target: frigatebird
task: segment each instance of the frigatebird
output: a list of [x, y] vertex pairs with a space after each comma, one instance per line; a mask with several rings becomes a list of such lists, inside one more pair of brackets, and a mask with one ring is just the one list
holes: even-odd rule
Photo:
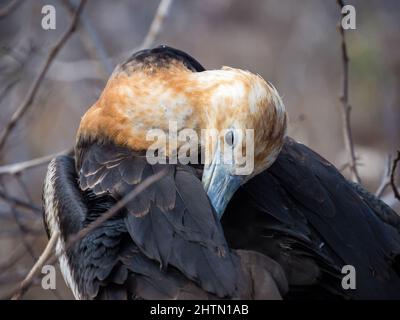
[[[400, 298], [400, 219], [391, 209], [360, 186], [346, 180], [333, 165], [305, 146], [286, 136], [286, 110], [275, 87], [258, 76], [246, 71], [225, 67], [219, 70], [205, 70], [198, 61], [182, 51], [165, 46], [139, 51], [115, 69], [99, 99], [84, 115], [78, 131], [74, 157], [65, 156], [57, 157], [50, 162], [44, 184], [43, 201], [45, 226], [49, 236], [57, 232], [61, 233], [55, 249], [61, 254], [59, 262], [65, 280], [77, 299], [134, 299], [253, 298], [257, 299], [336, 298], [370, 299], [379, 298]], [[205, 165], [176, 163], [149, 163], [146, 152], [152, 143], [146, 138], [149, 130], [168, 131], [169, 121], [176, 121], [178, 131], [190, 128], [199, 133], [203, 128], [225, 130], [224, 136], [214, 141], [197, 141], [197, 149], [211, 149], [211, 161]], [[133, 199], [119, 212], [70, 248], [64, 251], [66, 241], [107, 211], [149, 177], [162, 170], [166, 171], [164, 176]], [[248, 175], [235, 174], [238, 164], [233, 161], [226, 163], [219, 162], [223, 144], [227, 144], [232, 153], [239, 152], [240, 129], [254, 129], [254, 170]], [[356, 288], [346, 289], [342, 286], [342, 268], [345, 264], [353, 266], [356, 272]], [[168, 147], [160, 150], [170, 159], [176, 149]], [[185, 142], [179, 141], [177, 148]]]

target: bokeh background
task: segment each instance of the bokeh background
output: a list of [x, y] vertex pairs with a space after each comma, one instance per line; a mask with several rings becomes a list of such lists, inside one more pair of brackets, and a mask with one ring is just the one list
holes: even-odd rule
[[[339, 34], [337, 28], [340, 12], [335, 0], [190, 0], [174, 0], [153, 46], [165, 44], [184, 50], [196, 58], [208, 69], [217, 69], [225, 65], [249, 70], [260, 75], [274, 84], [282, 96], [290, 117], [289, 134], [312, 148], [340, 168], [349, 160], [344, 147], [339, 96], [342, 70]], [[39, 157], [61, 151], [73, 145], [80, 118], [99, 96], [113, 67], [131, 54], [133, 49], [142, 43], [159, 4], [159, 0], [121, 0], [117, 1], [89, 0], [83, 12], [78, 29], [68, 41], [54, 61], [29, 110], [19, 121], [0, 153], [0, 166]], [[349, 101], [352, 106], [351, 122], [362, 183], [374, 193], [379, 185], [387, 163], [387, 157], [400, 147], [400, 0], [360, 0], [346, 2], [355, 6], [357, 15], [357, 29], [346, 32], [350, 63]], [[20, 2], [9, 14], [0, 17], [0, 130], [4, 126], [24, 99], [48, 52], [67, 27], [71, 19], [71, 8], [77, 2], [72, 0], [51, 0], [41, 1], [25, 0]], [[36, 206], [36, 210], [28, 210], [0, 198], [0, 297], [16, 285], [27, 273], [47, 241], [41, 218], [41, 192], [46, 166], [42, 165], [15, 175], [0, 175], [0, 191]], [[29, 299], [66, 299], [73, 298], [62, 279], [58, 278], [56, 291], [43, 291], [37, 281], [23, 298]], [[41, 29], [42, 5], [51, 4], [56, 7], [56, 30]], [[399, 212], [399, 208], [389, 187], [382, 198]], [[0, 8], [7, 6], [11, 0], [2, 0]]]

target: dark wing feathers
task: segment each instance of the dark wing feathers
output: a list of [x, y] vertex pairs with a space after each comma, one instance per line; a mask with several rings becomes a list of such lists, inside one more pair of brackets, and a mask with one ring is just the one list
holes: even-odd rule
[[[91, 233], [68, 251], [75, 279], [82, 289], [84, 297], [97, 299], [210, 298], [229, 296], [248, 290], [238, 277], [245, 277], [259, 286], [245, 296], [275, 297], [273, 279], [281, 291], [285, 293], [285, 274], [291, 287], [288, 298], [322, 298], [331, 294], [353, 298], [391, 298], [400, 296], [400, 251], [399, 218], [392, 210], [359, 186], [346, 181], [331, 164], [303, 145], [287, 139], [280, 155], [272, 167], [254, 178], [238, 190], [228, 207], [222, 221], [226, 238], [232, 248], [246, 249], [235, 254], [228, 248], [221, 228], [194, 170], [188, 167], [170, 166], [166, 177], [142, 193], [139, 198], [129, 203], [124, 210]], [[73, 158], [61, 157], [56, 159], [57, 180], [55, 186], [62, 212], [60, 223], [66, 236], [76, 232], [95, 219], [147, 177], [161, 170], [161, 166], [149, 166], [142, 155], [110, 144], [94, 144], [78, 151], [79, 182], [82, 190], [78, 188]], [[355, 265], [357, 274], [357, 290], [342, 291], [340, 268], [346, 264]], [[259, 256], [248, 250], [254, 250], [265, 254]], [[278, 262], [269, 261], [266, 255]], [[243, 274], [238, 271], [242, 265]]]
[[358, 194], [373, 211], [377, 216], [380, 219], [384, 222], [393, 227], [400, 233], [400, 215], [396, 214], [389, 206], [365, 189], [360, 185], [356, 183], [349, 182], [353, 187]]
[[[68, 252], [69, 260], [72, 264], [71, 267], [74, 271], [75, 280], [81, 289], [83, 297], [92, 299], [97, 296], [100, 286], [112, 282], [108, 280], [113, 270], [118, 263], [118, 257], [120, 252], [120, 248], [122, 240], [121, 235], [124, 231], [124, 226], [119, 220], [110, 220], [103, 225], [92, 232], [70, 250]], [[113, 236], [105, 234], [108, 228], [113, 230]]]
[[[362, 298], [385, 298], [400, 297], [400, 277], [389, 261], [400, 254], [400, 234], [396, 229], [397, 215], [389, 208], [382, 208], [377, 199], [373, 200], [357, 189], [342, 176], [333, 165], [305, 146], [287, 138], [284, 146], [275, 163], [267, 170], [252, 179], [235, 194], [227, 211], [228, 215], [223, 219], [223, 225], [228, 241], [234, 248], [242, 247], [240, 240], [234, 239], [234, 233], [239, 231], [233, 227], [238, 221], [238, 206], [245, 202], [248, 210], [253, 215], [247, 219], [248, 226], [241, 219], [240, 226], [246, 232], [244, 236], [250, 244], [247, 248], [263, 252], [278, 261], [288, 273], [289, 280], [292, 284], [301, 279], [302, 275], [307, 274], [307, 270], [296, 272], [302, 260], [311, 264], [308, 270], [313, 270], [312, 265], [317, 267], [315, 275], [319, 285], [327, 284], [330, 290], [340, 291], [347, 296]], [[355, 266], [357, 278], [357, 290], [349, 290], [345, 292], [340, 288], [341, 268], [347, 264]], [[384, 211], [379, 213], [378, 206]], [[384, 221], [393, 222], [389, 224]]]
[[[324, 238], [335, 250], [340, 257], [348, 263], [364, 263], [376, 271], [384, 273], [391, 272], [383, 258], [391, 252], [400, 252], [400, 235], [392, 226], [380, 221], [377, 215], [359, 195], [352, 185], [338, 172], [336, 168], [310, 149], [303, 145], [290, 140], [286, 144], [281, 155], [275, 165], [271, 168], [270, 173], [278, 179], [280, 184], [291, 194], [295, 196], [297, 201], [310, 211], [304, 211], [307, 215], [307, 220], [322, 234]], [[300, 173], [299, 181], [306, 181], [312, 179], [309, 184], [325, 193], [324, 201], [329, 204], [322, 203], [320, 207], [316, 204], [320, 199], [313, 201], [308, 187], [302, 188], [296, 187], [292, 180], [286, 179], [294, 170], [298, 176]], [[296, 161], [296, 166], [290, 165], [289, 159]], [[368, 243], [368, 250], [357, 250], [365, 247]]]
[[[76, 285], [81, 298], [88, 299], [146, 299], [217, 298], [191, 281], [176, 268], [171, 265], [160, 268], [160, 259], [153, 260], [146, 256], [139, 247], [132, 239], [127, 227], [134, 227], [135, 223], [131, 224], [128, 220], [135, 216], [121, 212], [91, 232], [80, 241], [67, 250], [67, 255], [69, 267], [72, 272], [72, 280]], [[62, 234], [66, 239], [96, 219], [115, 204], [117, 200], [106, 194], [97, 195], [91, 190], [83, 191], [79, 189], [77, 175], [75, 171], [73, 158], [66, 156], [61, 156], [55, 159], [56, 177], [55, 182], [57, 201], [61, 206], [60, 215]], [[187, 248], [186, 240], [176, 237], [178, 244], [170, 239], [163, 245], [164, 239], [157, 239], [157, 248], [161, 253], [170, 252], [174, 258], [165, 257], [166, 260], [178, 261], [188, 269], [198, 284], [205, 275], [196, 273], [200, 267], [207, 269], [204, 265], [195, 259], [191, 260], [186, 253], [192, 249], [197, 250], [195, 243], [193, 248]], [[163, 218], [164, 226], [156, 223], [157, 228], [172, 230], [167, 226], [173, 221], [174, 213], [169, 211], [172, 221], [165, 221], [165, 214], [160, 214], [160, 210], [157, 206], [153, 206], [151, 212], [156, 212], [158, 217]], [[138, 230], [139, 236], [145, 235], [152, 237], [143, 230]], [[186, 252], [181, 260], [180, 251]], [[210, 252], [199, 250], [206, 256]], [[215, 288], [209, 285], [210, 293]]]
[[[161, 197], [154, 196], [157, 192], [148, 193], [143, 199], [144, 204], [150, 203], [149, 209], [143, 216], [130, 212], [129, 206], [91, 232], [67, 251], [67, 258], [72, 275], [72, 283], [62, 271], [69, 285], [76, 287], [80, 297], [86, 299], [207, 299], [243, 297], [248, 298], [280, 298], [281, 294], [275, 288], [286, 288], [286, 280], [280, 267], [263, 256], [253, 257], [256, 253], [249, 251], [241, 251], [238, 257], [227, 247], [221, 228], [213, 212], [200, 182], [194, 175], [194, 169], [184, 167], [174, 169], [174, 180], [166, 179], [166, 185], [161, 185], [175, 191], [175, 196], [168, 196], [170, 191], [161, 194]], [[55, 194], [60, 205], [59, 213], [63, 237], [66, 239], [89, 224], [114, 205], [127, 192], [136, 186], [126, 184], [123, 176], [118, 183], [115, 190], [104, 182], [108, 172], [94, 166], [94, 155], [90, 155], [91, 164], [85, 167], [88, 172], [86, 180], [80, 176], [82, 185], [88, 185], [88, 179], [93, 183], [93, 189], [80, 190], [73, 158], [65, 156], [56, 158], [56, 187]], [[102, 154], [102, 165], [113, 163], [109, 170], [119, 170], [114, 161], [110, 161]], [[145, 168], [142, 173], [143, 179], [161, 168]], [[175, 199], [174, 207], [169, 210], [169, 204], [165, 206], [165, 199]], [[260, 266], [251, 266], [245, 261], [256, 261]], [[127, 167], [127, 159], [119, 159]], [[94, 150], [106, 152], [96, 146]], [[111, 190], [109, 194], [103, 190]], [[96, 186], [99, 191], [95, 194]]]
[[80, 162], [82, 166], [79, 171], [79, 180], [82, 190], [90, 190], [97, 195], [110, 194], [116, 201], [122, 198], [137, 186], [140, 181], [167, 167], [168, 174], [144, 191], [136, 198], [127, 204], [125, 222], [126, 228], [134, 242], [147, 257], [159, 262], [161, 269], [171, 265], [179, 270], [188, 278], [196, 282], [204, 289], [221, 297], [235, 296], [240, 278], [238, 257], [228, 248], [223, 232], [200, 182], [196, 176], [194, 171], [188, 167], [149, 165], [144, 157], [126, 149], [109, 144], [102, 145], [94, 144], [86, 149]]

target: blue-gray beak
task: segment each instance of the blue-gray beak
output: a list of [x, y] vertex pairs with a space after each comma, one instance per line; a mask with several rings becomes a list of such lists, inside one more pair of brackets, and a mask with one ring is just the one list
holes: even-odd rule
[[230, 173], [225, 165], [221, 163], [217, 163], [218, 155], [217, 155], [209, 166], [205, 166], [203, 173], [202, 180], [203, 185], [208, 196], [213, 206], [216, 211], [218, 218], [221, 219], [227, 205], [232, 197], [236, 191], [240, 186], [244, 180], [244, 176], [232, 175]]

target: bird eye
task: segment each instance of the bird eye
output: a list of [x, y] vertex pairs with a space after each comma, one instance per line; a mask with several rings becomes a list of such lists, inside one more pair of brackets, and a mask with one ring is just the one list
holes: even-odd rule
[[234, 144], [234, 134], [232, 130], [228, 131], [225, 135], [225, 141], [229, 146], [233, 146]]

